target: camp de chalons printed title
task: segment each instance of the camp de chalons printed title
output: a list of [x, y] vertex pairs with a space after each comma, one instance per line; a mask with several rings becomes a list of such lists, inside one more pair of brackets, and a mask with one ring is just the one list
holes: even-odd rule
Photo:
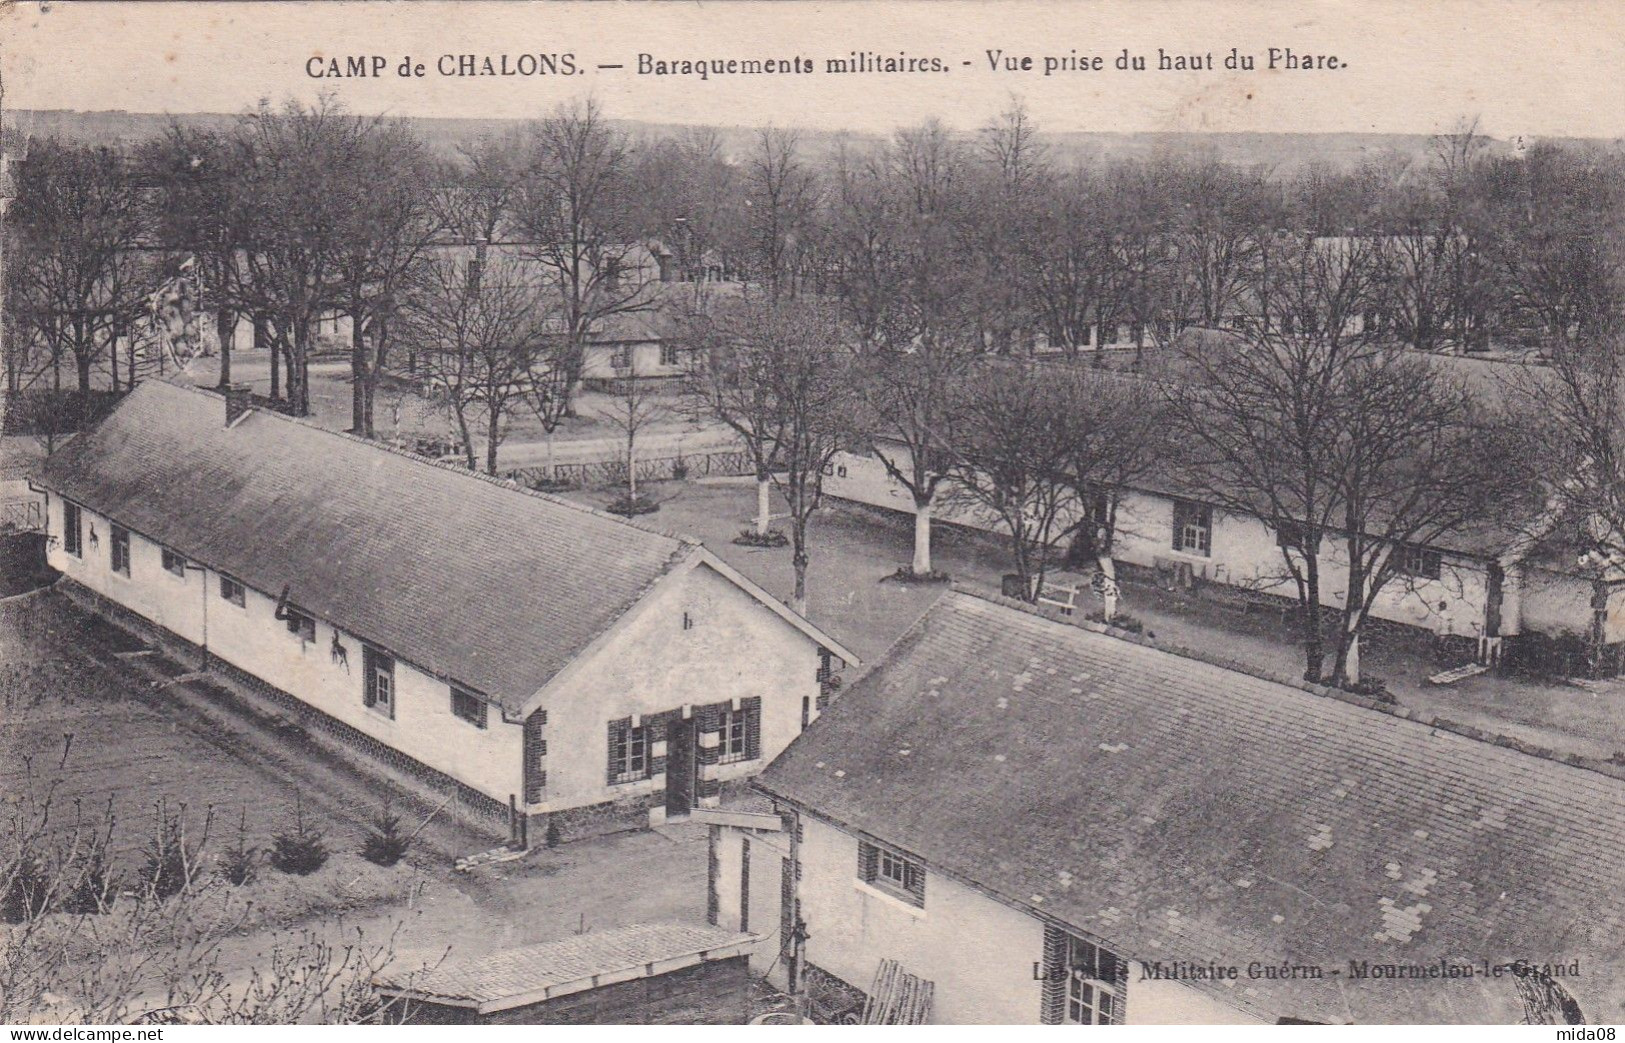
[[1213, 50], [1155, 48], [1147, 52], [1125, 48], [1093, 52], [1072, 48], [1039, 54], [1013, 52], [1000, 48], [985, 48], [975, 57], [922, 55], [906, 51], [851, 50], [836, 56], [780, 55], [743, 56], [647, 53], [593, 60], [571, 51], [540, 51], [485, 53], [447, 53], [430, 56], [367, 54], [311, 54], [304, 62], [305, 76], [314, 79], [541, 77], [585, 75], [592, 72], [709, 79], [745, 76], [950, 73], [957, 68], [974, 72], [1048, 77], [1087, 73], [1117, 73], [1253, 71], [1324, 72], [1348, 69], [1349, 63], [1334, 53], [1272, 45], [1256, 52], [1232, 48]]

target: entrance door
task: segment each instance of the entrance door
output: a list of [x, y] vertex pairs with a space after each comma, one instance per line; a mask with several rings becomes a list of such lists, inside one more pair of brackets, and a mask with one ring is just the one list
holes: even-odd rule
[[679, 719], [671, 720], [667, 729], [666, 790], [666, 810], [668, 818], [686, 816], [694, 807], [696, 782], [696, 749], [697, 733], [692, 719]]

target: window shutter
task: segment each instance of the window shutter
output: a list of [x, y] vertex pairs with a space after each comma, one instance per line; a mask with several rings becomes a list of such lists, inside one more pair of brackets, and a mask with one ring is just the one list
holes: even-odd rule
[[542, 801], [545, 790], [545, 772], [546, 742], [542, 735], [546, 720], [546, 711], [538, 710], [526, 719], [523, 730], [524, 780], [527, 803], [536, 803]]
[[741, 707], [745, 717], [745, 760], [755, 760], [761, 756], [761, 723], [762, 701], [761, 697], [752, 697], [742, 700]]
[[1040, 1019], [1042, 1024], [1061, 1024], [1064, 1016], [1066, 993], [1066, 974], [1065, 957], [1067, 946], [1065, 934], [1057, 927], [1046, 925], [1044, 929], [1042, 960], [1041, 1006]]
[[859, 841], [858, 850], [858, 875], [861, 880], [867, 883], [872, 883], [876, 878], [878, 870], [878, 847], [865, 841]]
[[1182, 548], [1182, 532], [1184, 524], [1184, 505], [1176, 500], [1173, 505], [1173, 517], [1171, 539], [1171, 549], [1178, 551]]
[[616, 784], [620, 771], [620, 764], [625, 747], [629, 737], [630, 717], [608, 722], [608, 744], [607, 783]]
[[925, 901], [925, 879], [926, 875], [923, 865], [909, 860], [905, 873], [906, 879], [905, 883], [906, 889], [917, 905], [923, 908]]

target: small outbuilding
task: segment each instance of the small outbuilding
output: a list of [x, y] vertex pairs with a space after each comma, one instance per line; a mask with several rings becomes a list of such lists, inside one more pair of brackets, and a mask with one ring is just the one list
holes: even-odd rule
[[393, 1021], [412, 1024], [743, 1024], [748, 1020], [750, 988], [748, 957], [758, 939], [752, 935], [699, 924], [659, 923], [627, 926], [494, 953], [473, 959], [450, 959], [425, 973], [385, 972], [373, 982]]

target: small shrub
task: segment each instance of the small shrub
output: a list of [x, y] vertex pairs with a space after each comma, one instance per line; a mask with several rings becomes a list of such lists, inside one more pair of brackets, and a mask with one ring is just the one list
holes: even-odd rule
[[187, 843], [185, 805], [172, 813], [161, 800], [155, 809], [154, 832], [147, 840], [141, 877], [142, 884], [157, 898], [167, 898], [178, 894], [198, 879], [204, 869], [200, 856], [207, 837], [208, 819], [205, 820], [204, 839], [193, 846]]
[[935, 569], [922, 573], [914, 571], [911, 566], [901, 566], [885, 578], [889, 580], [907, 584], [939, 584], [949, 582], [951, 577], [948, 573]]
[[658, 510], [660, 505], [658, 501], [645, 496], [630, 497], [623, 494], [607, 505], [606, 510], [612, 513], [626, 517], [630, 517], [652, 513]]
[[785, 533], [777, 529], [770, 529], [764, 533], [758, 533], [752, 528], [745, 528], [732, 541], [738, 545], [766, 548], [780, 548], [788, 545], [789, 540]]
[[1086, 618], [1132, 634], [1145, 634], [1144, 622], [1127, 613], [1119, 612], [1109, 621], [1105, 620], [1104, 609], [1097, 609], [1090, 612]]
[[572, 490], [577, 487], [576, 483], [564, 478], [538, 478], [531, 483], [531, 488], [537, 491], [549, 493], [558, 493]]
[[49, 882], [44, 864], [31, 852], [24, 852], [7, 870], [6, 889], [0, 896], [0, 922], [15, 924], [34, 919], [44, 913], [49, 899]]
[[672, 479], [680, 481], [684, 480], [688, 477], [690, 470], [688, 463], [682, 457], [678, 457], [673, 463], [672, 468]]
[[235, 844], [221, 855], [219, 871], [222, 878], [235, 887], [245, 886], [253, 882], [258, 874], [258, 869], [263, 856], [260, 849], [248, 847], [246, 835], [246, 806], [242, 812]]
[[75, 863], [67, 867], [69, 884], [59, 903], [60, 912], [85, 915], [106, 913], [111, 907], [116, 894], [104, 848], [98, 846], [85, 854]]
[[549, 817], [545, 834], [545, 845], [549, 848], [556, 848], [562, 841], [562, 836], [556, 817], [550, 816]]
[[393, 866], [403, 858], [410, 845], [410, 838], [401, 832], [401, 819], [392, 812], [387, 802], [371, 820], [360, 853], [368, 861], [383, 867]]
[[1346, 691], [1369, 698], [1381, 703], [1392, 704], [1397, 702], [1396, 697], [1388, 690], [1385, 682], [1382, 678], [1374, 676], [1367, 676], [1357, 681], [1349, 683], [1343, 686]]
[[307, 825], [302, 815], [302, 800], [296, 796], [296, 808], [295, 827], [293, 831], [278, 833], [273, 838], [273, 847], [269, 855], [270, 864], [280, 872], [295, 875], [308, 875], [322, 869], [330, 855], [321, 832]]

